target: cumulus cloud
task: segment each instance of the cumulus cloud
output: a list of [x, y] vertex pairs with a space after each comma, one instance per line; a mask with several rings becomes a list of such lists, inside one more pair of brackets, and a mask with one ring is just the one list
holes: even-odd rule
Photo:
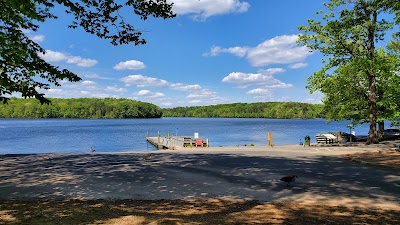
[[179, 83], [174, 83], [176, 84], [170, 84], [170, 88], [174, 90], [185, 91], [199, 90], [203, 88], [200, 85], [196, 84], [192, 85]]
[[44, 35], [38, 35], [40, 34], [34, 35], [32, 35], [32, 32], [34, 31], [27, 29], [22, 29], [21, 27], [21, 31], [28, 36], [28, 38], [35, 42], [39, 43], [43, 41], [44, 41], [45, 37]]
[[105, 91], [116, 92], [126, 92], [126, 89], [124, 88], [119, 87], [115, 85], [113, 86], [107, 86], [105, 89]]
[[237, 0], [181, 0], [167, 0], [168, 3], [174, 3], [173, 7], [173, 11], [179, 15], [183, 15], [186, 14], [191, 15], [194, 20], [204, 21], [208, 18], [213, 16], [226, 14], [233, 13], [243, 13], [249, 10], [250, 4], [247, 2]]
[[126, 84], [126, 86], [136, 85], [138, 87], [163, 87], [168, 88], [172, 90], [188, 92], [193, 91], [200, 91], [203, 89], [200, 85], [196, 84], [173, 83], [168, 82], [168, 81], [157, 78], [144, 76], [142, 75], [129, 75], [129, 76], [121, 78], [120, 80]]
[[247, 94], [254, 95], [268, 95], [272, 94], [272, 91], [270, 89], [256, 88], [257, 89], [253, 89], [247, 92]]
[[202, 90], [192, 93], [187, 96], [187, 98], [192, 98], [190, 99], [197, 98], [209, 98], [207, 99], [219, 96], [217, 94], [217, 93], [208, 89], [202, 89]]
[[120, 80], [125, 83], [126, 86], [136, 85], [138, 87], [165, 87], [169, 85], [170, 84], [166, 81], [161, 79], [150, 77], [145, 76], [138, 74], [140, 75], [130, 75], [126, 77], [121, 78]]
[[108, 80], [112, 80], [115, 78], [110, 78], [101, 76], [97, 74], [87, 74], [85, 75], [84, 76], [84, 77], [92, 79], [99, 79]]
[[110, 97], [111, 98], [115, 98], [119, 97], [119, 96], [111, 94], [106, 94], [102, 92], [98, 92], [89, 90], [78, 89], [74, 89], [63, 87], [61, 88], [45, 90], [41, 91], [47, 96], [45, 97], [64, 98], [69, 98], [72, 96], [76, 98], [81, 98], [85, 97], [92, 98], [106, 98]]
[[140, 70], [146, 68], [145, 64], [143, 62], [135, 60], [130, 60], [122, 62], [121, 62], [115, 65], [113, 68], [117, 70]]
[[263, 69], [258, 71], [260, 74], [268, 76], [273, 76], [273, 75], [286, 72], [286, 70], [282, 68], [270, 68], [266, 69]]
[[79, 56], [73, 56], [63, 53], [55, 51], [50, 50], [46, 50], [46, 52], [45, 54], [41, 54], [40, 52], [39, 56], [48, 62], [53, 62], [66, 61], [67, 63], [74, 64], [81, 67], [91, 67], [97, 64], [97, 60], [91, 59], [86, 59]]
[[288, 66], [290, 67], [288, 68], [294, 69], [298, 69], [307, 67], [307, 63], [296, 63]]
[[31, 40], [35, 42], [39, 43], [44, 41], [45, 37], [44, 35], [35, 35], [29, 38], [31, 39]]
[[205, 56], [216, 56], [222, 53], [227, 53], [232, 54], [239, 57], [246, 57], [252, 66], [257, 67], [265, 66], [273, 64], [292, 64], [299, 63], [305, 60], [308, 56], [312, 54], [306, 46], [297, 46], [298, 35], [281, 35], [265, 41], [254, 47], [238, 47], [224, 48], [217, 46], [213, 46], [210, 51], [203, 54]]
[[149, 90], [140, 90], [140, 91], [136, 93], [136, 96], [147, 98], [161, 98], [165, 96], [165, 94], [160, 92], [153, 92]]
[[248, 47], [237, 47], [239, 46], [228, 48], [222, 48], [218, 46], [212, 46], [210, 52], [203, 53], [203, 56], [216, 56], [222, 53], [228, 53], [238, 57], [243, 57], [246, 55], [250, 48]]
[[40, 92], [46, 94], [47, 97], [65, 98], [69, 98], [72, 96], [76, 98], [86, 97], [91, 98], [119, 98], [124, 97], [123, 95], [127, 89], [116, 86], [118, 85], [108, 86], [105, 87], [101, 84], [91, 80], [86, 80], [79, 82], [73, 83], [63, 80], [60, 82], [62, 86], [46, 90], [40, 90]]
[[97, 61], [93, 59], [88, 59], [82, 58], [79, 56], [69, 56], [66, 61], [66, 62], [71, 64], [75, 64], [81, 67], [89, 67], [93, 66], [97, 64]]
[[222, 82], [229, 83], [239, 84], [239, 88], [245, 88], [249, 86], [250, 85], [260, 85], [267, 86], [273, 88], [287, 88], [293, 86], [290, 84], [286, 84], [279, 80], [273, 77], [274, 74], [285, 72], [285, 70], [280, 68], [269, 68], [271, 69], [264, 70], [260, 70], [259, 73], [253, 73], [233, 72], [231, 73], [227, 76], [222, 79]]
[[[188, 94], [185, 98], [189, 100], [181, 103], [183, 104], [191, 104], [191, 102], [204, 102], [201, 105], [217, 104], [222, 103], [226, 103], [226, 99], [219, 96], [217, 92], [204, 88], [198, 84], [172, 83], [165, 80], [160, 79], [141, 75], [132, 75], [125, 77], [121, 78], [120, 81], [124, 82], [126, 86], [134, 85], [138, 87], [142, 87], [165, 88], [170, 90], [183, 92]], [[133, 96], [138, 97], [147, 98], [153, 101], [159, 100], [155, 103], [166, 106], [171, 106], [173, 101], [176, 105], [178, 100], [168, 100], [164, 93], [156, 92], [151, 90], [145, 89], [138, 92]], [[162, 104], [166, 102], [170, 103]]]
[[250, 48], [248, 47], [236, 47], [224, 48], [217, 46], [213, 46], [210, 51], [203, 54], [203, 56], [216, 56], [222, 53], [228, 53], [234, 55], [238, 57], [243, 57], [246, 55]]

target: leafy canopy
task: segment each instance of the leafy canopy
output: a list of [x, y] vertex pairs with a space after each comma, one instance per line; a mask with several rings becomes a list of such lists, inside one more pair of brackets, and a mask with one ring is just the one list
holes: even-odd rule
[[46, 54], [45, 50], [35, 42], [29, 39], [23, 31], [26, 30], [37, 31], [40, 25], [49, 19], [57, 19], [57, 16], [50, 11], [57, 5], [65, 7], [65, 13], [72, 15], [74, 19], [68, 27], [74, 29], [80, 27], [89, 33], [95, 35], [100, 38], [109, 40], [111, 44], [116, 45], [133, 43], [136, 45], [141, 45], [146, 43], [145, 39], [141, 38], [142, 32], [136, 29], [133, 25], [129, 23], [119, 14], [119, 10], [125, 7], [132, 8], [134, 13], [145, 21], [149, 16], [153, 17], [166, 19], [176, 17], [172, 10], [172, 4], [166, 3], [166, 0], [125, 0], [123, 4], [120, 4], [115, 1], [107, 0], [0, 0], [0, 7], [3, 11], [0, 14], [0, 101], [5, 103], [13, 93], [21, 93], [22, 97], [27, 98], [34, 97], [40, 100], [41, 104], [50, 102], [37, 90], [44, 89], [49, 89], [51, 84], [60, 86], [60, 81], [65, 79], [71, 82], [76, 82], [82, 80], [77, 75], [68, 70], [53, 66], [39, 57], [39, 54]]
[[[394, 102], [385, 96], [386, 88], [392, 89], [398, 85], [398, 59], [395, 55], [386, 53], [387, 49], [385, 45], [388, 37], [400, 20], [399, 13], [399, 0], [332, 0], [324, 5], [328, 12], [321, 11], [316, 14], [322, 14], [321, 21], [309, 19], [307, 26], [298, 27], [304, 33], [299, 36], [299, 43], [305, 45], [311, 49], [322, 53], [324, 66], [308, 79], [308, 87], [311, 92], [320, 91], [325, 94], [324, 102], [327, 118], [336, 120], [351, 119], [359, 122], [368, 119], [370, 124], [369, 143], [374, 143], [378, 142], [376, 134], [376, 122], [379, 121], [378, 115], [389, 115], [385, 108], [393, 108]], [[397, 38], [398, 34], [394, 33], [393, 38]], [[397, 51], [393, 43], [392, 50]], [[389, 84], [384, 85], [385, 81]]]

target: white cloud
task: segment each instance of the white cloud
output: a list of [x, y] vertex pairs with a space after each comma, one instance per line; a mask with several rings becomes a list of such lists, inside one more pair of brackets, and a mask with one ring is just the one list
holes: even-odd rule
[[71, 64], [75, 64], [81, 67], [91, 67], [97, 64], [97, 61], [93, 59], [88, 59], [82, 58], [79, 56], [69, 56], [66, 61]]
[[21, 31], [28, 36], [29, 39], [35, 42], [39, 43], [43, 41], [44, 41], [45, 37], [44, 35], [30, 35], [32, 34], [32, 30], [26, 29], [22, 29], [21, 27]]
[[160, 103], [161, 106], [168, 107], [172, 107], [173, 105], [174, 104], [170, 101], [164, 101]]
[[307, 67], [307, 63], [296, 63], [288, 66], [290, 67], [288, 68], [294, 69], [298, 69]]
[[138, 87], [165, 87], [169, 85], [170, 84], [166, 81], [161, 79], [150, 77], [145, 76], [141, 75], [129, 75], [129, 76], [121, 78], [120, 80], [126, 84], [126, 86], [136, 85]]
[[225, 98], [219, 96], [217, 92], [212, 91], [208, 89], [203, 89], [193, 92], [186, 97], [189, 101], [186, 103], [189, 103], [191, 105], [207, 105], [218, 104], [227, 103], [228, 100]]
[[84, 85], [95, 85], [96, 83], [96, 82], [88, 80], [84, 80], [86, 81], [82, 81], [81, 84]]
[[270, 89], [256, 88], [257, 89], [253, 89], [247, 92], [247, 94], [254, 95], [268, 95], [272, 94], [272, 91]]
[[83, 76], [86, 76], [84, 77], [91, 78], [97, 78], [101, 77], [97, 74], [88, 74]]
[[146, 68], [145, 64], [143, 62], [135, 60], [130, 60], [122, 62], [121, 62], [115, 65], [113, 68], [117, 70], [140, 70]]
[[46, 53], [44, 54], [39, 54], [39, 56], [48, 62], [53, 62], [66, 61], [66, 62], [71, 64], [75, 64], [81, 67], [91, 67], [97, 64], [97, 61], [93, 59], [86, 59], [79, 56], [73, 56], [59, 52], [54, 51], [50, 50], [46, 50]]
[[233, 13], [244, 13], [250, 8], [250, 3], [238, 0], [167, 0], [168, 3], [174, 2], [173, 11], [178, 14], [182, 15], [187, 14], [191, 15], [194, 20], [198, 20], [202, 21], [212, 16], [220, 15], [224, 14]]
[[239, 57], [246, 57], [252, 66], [258, 67], [265, 66], [273, 64], [292, 64], [301, 62], [305, 60], [308, 56], [312, 54], [306, 46], [297, 46], [298, 35], [281, 35], [265, 41], [261, 43], [255, 47], [238, 47], [224, 48], [217, 46], [213, 46], [209, 52], [202, 54], [205, 56], [216, 56], [222, 53], [227, 53], [232, 54]]
[[254, 74], [250, 73], [234, 72], [223, 78], [222, 82], [238, 84], [240, 89], [241, 88], [246, 88], [251, 85], [259, 85], [265, 87], [276, 89], [289, 88], [294, 86], [291, 84], [287, 84], [273, 77], [274, 74], [283, 72], [286, 70], [279, 68], [270, 68], [272, 69], [262, 70], [258, 73]]
[[141, 90], [135, 94], [138, 96], [148, 98], [161, 98], [165, 96], [165, 94], [160, 92], [153, 92], [149, 90]]
[[105, 90], [105, 91], [116, 92], [126, 92], [126, 89], [125, 88], [121, 88], [115, 85], [113, 86], [107, 86]]
[[203, 54], [203, 56], [216, 56], [222, 53], [228, 53], [234, 55], [238, 57], [244, 57], [247, 53], [250, 48], [248, 47], [236, 47], [226, 48], [222, 48], [218, 46], [213, 46], [210, 51]]
[[286, 72], [286, 70], [282, 68], [267, 68], [269, 69], [264, 70], [266, 69], [259, 70], [258, 72], [264, 75], [269, 76], [273, 76], [273, 75]]
[[158, 105], [162, 105], [167, 107], [172, 105], [181, 104], [191, 104], [191, 102], [198, 102], [196, 101], [204, 102], [200, 105], [208, 105], [213, 104], [226, 103], [227, 99], [220, 97], [218, 93], [208, 89], [204, 88], [198, 84], [172, 83], [168, 82], [168, 81], [152, 77], [149, 77], [141, 75], [131, 75], [126, 77], [121, 78], [120, 81], [124, 82], [126, 86], [134, 85], [138, 87], [146, 87], [163, 88], [175, 91], [189, 93], [186, 98], [190, 101], [179, 102], [179, 100], [175, 99], [174, 100], [168, 99], [164, 93], [159, 92], [155, 92], [151, 90], [145, 89], [138, 92], [134, 94], [135, 98], [139, 97], [148, 99]]
[[176, 84], [170, 84], [170, 88], [174, 90], [184, 91], [188, 91], [199, 90], [203, 88], [201, 86], [197, 84], [193, 85], [178, 83], [174, 83]]
[[31, 40], [35, 42], [39, 43], [44, 41], [45, 37], [44, 35], [35, 35], [29, 38], [31, 39]]
[[110, 94], [106, 94], [101, 92], [97, 92], [93, 90], [88, 90], [76, 88], [64, 87], [62, 87], [58, 89], [52, 89], [40, 91], [47, 95], [45, 96], [47, 97], [62, 98], [71, 98], [71, 96], [75, 98], [82, 98], [86, 97], [91, 98], [109, 98], [107, 97], [113, 98], [117, 98], [120, 96]]
[[247, 83], [264, 83], [266, 82], [271, 78], [267, 76], [263, 76], [262, 74], [251, 74], [239, 72], [234, 72], [232, 73], [231, 73], [227, 76], [223, 78], [222, 82], [231, 83], [240, 83], [238, 84]]
[[63, 53], [50, 50], [46, 50], [46, 53], [40, 55], [42, 58], [48, 62], [54, 62], [63, 61], [68, 59], [67, 55], [63, 54]]
[[84, 80], [86, 81], [83, 81], [79, 83], [68, 84], [69, 87], [81, 88], [85, 90], [95, 90], [99, 89], [98, 86], [98, 84], [96, 82], [88, 80]]
[[115, 78], [111, 78], [103, 77], [97, 74], [87, 74], [85, 75], [84, 76], [84, 77], [94, 79], [99, 79], [108, 80], [112, 80]]

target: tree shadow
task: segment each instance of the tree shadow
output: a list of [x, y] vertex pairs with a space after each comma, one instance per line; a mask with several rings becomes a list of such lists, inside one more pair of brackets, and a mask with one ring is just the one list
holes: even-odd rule
[[[215, 212], [207, 210], [207, 207], [201, 206], [199, 217], [214, 214], [219, 218], [230, 213], [232, 218], [243, 221], [252, 218], [251, 214], [258, 214], [253, 217], [263, 221], [262, 213], [280, 205], [262, 207], [263, 202], [289, 202], [318, 205], [345, 206], [349, 214], [354, 214], [354, 207], [366, 206], [373, 208], [372, 213], [382, 207], [395, 208], [399, 206], [400, 188], [400, 177], [396, 171], [365, 166], [333, 156], [315, 156], [294, 158], [259, 156], [251, 156], [236, 154], [183, 154], [155, 153], [152, 161], [143, 160], [143, 154], [134, 153], [130, 154], [45, 155], [0, 155], [0, 199], [7, 200], [60, 200], [75, 198], [84, 199], [102, 199], [113, 201], [118, 199], [145, 200], [157, 200], [152, 209], [164, 210], [169, 207], [157, 207], [161, 200], [169, 201], [179, 199], [190, 202], [197, 199], [223, 199], [235, 202], [229, 209], [220, 208]], [[300, 209], [285, 208], [279, 211], [283, 219], [278, 221], [290, 221], [290, 218], [302, 213]], [[278, 180], [283, 176], [296, 174], [300, 178], [289, 186]], [[194, 205], [183, 205], [181, 203], [168, 214], [168, 218], [181, 207], [179, 218]], [[303, 213], [309, 214], [310, 220], [316, 216], [312, 210]], [[135, 216], [148, 217], [149, 209], [143, 215], [136, 213]], [[118, 213], [106, 218], [129, 215]], [[237, 200], [246, 201], [246, 207], [240, 205]], [[224, 223], [229, 220], [224, 217]], [[365, 208], [363, 213], [368, 213]]]

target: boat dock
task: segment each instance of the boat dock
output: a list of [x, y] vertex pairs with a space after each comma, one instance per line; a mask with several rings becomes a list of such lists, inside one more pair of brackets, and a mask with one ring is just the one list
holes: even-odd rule
[[170, 150], [197, 147], [207, 147], [209, 146], [208, 141], [208, 139], [203, 139], [197, 138], [195, 139], [189, 136], [168, 136], [166, 137], [158, 136], [156, 137], [146, 137], [147, 141], [158, 149], [172, 149]]

